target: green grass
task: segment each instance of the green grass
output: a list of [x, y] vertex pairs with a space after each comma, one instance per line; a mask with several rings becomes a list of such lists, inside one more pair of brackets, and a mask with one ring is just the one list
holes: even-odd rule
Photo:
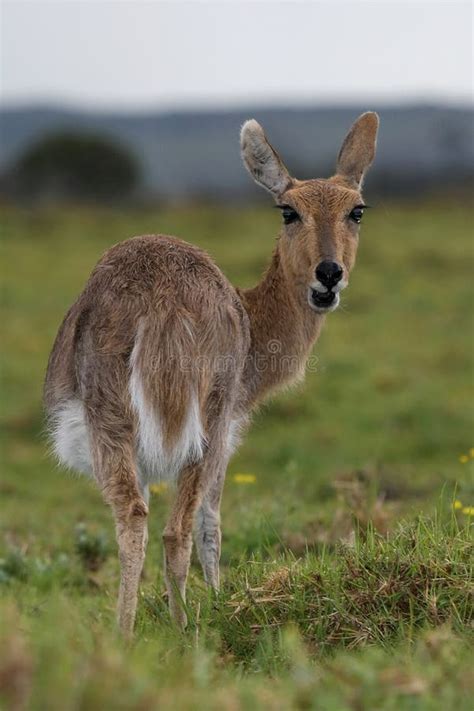
[[[438, 709], [471, 707], [470, 655], [472, 651], [472, 518], [452, 506], [455, 497], [466, 507], [474, 505], [472, 443], [472, 239], [469, 209], [454, 202], [444, 205], [434, 202], [380, 205], [365, 217], [357, 264], [341, 310], [330, 316], [316, 349], [317, 367], [297, 390], [280, 395], [256, 414], [251, 430], [230, 465], [223, 503], [223, 589], [217, 600], [209, 596], [194, 565], [189, 584], [189, 628], [183, 636], [171, 628], [163, 596], [161, 533], [172, 495], [168, 489], [152, 497], [149, 546], [133, 647], [126, 649], [114, 632], [114, 614], [118, 569], [111, 516], [91, 482], [62, 473], [49, 458], [42, 433], [41, 390], [47, 355], [64, 312], [79, 292], [98, 257], [110, 245], [134, 234], [163, 231], [205, 246], [233, 282], [245, 286], [255, 282], [269, 256], [278, 227], [278, 217], [271, 208], [231, 209], [201, 207], [127, 211], [85, 210], [21, 211], [2, 207], [4, 283], [1, 512], [0, 609], [3, 615], [0, 682], [6, 708], [71, 709], [223, 708], [228, 709]], [[255, 474], [255, 483], [241, 484], [233, 479], [238, 472]]]

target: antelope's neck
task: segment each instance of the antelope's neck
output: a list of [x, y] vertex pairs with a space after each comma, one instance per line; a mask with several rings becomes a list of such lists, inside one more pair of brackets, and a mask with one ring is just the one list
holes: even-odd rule
[[244, 388], [248, 391], [249, 404], [253, 404], [271, 391], [277, 389], [303, 377], [306, 363], [312, 347], [319, 335], [325, 317], [312, 311], [303, 298], [301, 292], [301, 286], [296, 285], [286, 276], [277, 245], [269, 266], [260, 283], [251, 289], [239, 290], [239, 295], [250, 320], [251, 342], [244, 375]]

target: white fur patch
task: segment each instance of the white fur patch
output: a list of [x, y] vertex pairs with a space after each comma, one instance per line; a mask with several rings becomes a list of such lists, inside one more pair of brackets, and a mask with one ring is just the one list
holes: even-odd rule
[[332, 288], [332, 292], [336, 293], [340, 292], [348, 286], [348, 281], [344, 279], [340, 281]]
[[237, 419], [231, 420], [227, 435], [226, 446], [227, 457], [230, 457], [235, 450], [239, 444], [241, 439], [241, 432], [243, 427], [244, 421], [243, 417]]
[[[197, 398], [193, 397], [182, 432], [175, 446], [168, 452], [164, 447], [159, 415], [145, 401], [139, 375], [135, 368], [130, 379], [130, 390], [133, 404], [139, 420], [137, 451], [137, 462], [141, 483], [144, 487], [150, 481], [158, 479], [165, 480], [175, 480], [183, 468], [188, 463], [202, 459], [205, 443]], [[63, 466], [90, 475], [93, 471], [91, 450], [83, 403], [78, 399], [71, 399], [63, 404], [54, 415], [52, 419], [51, 434], [54, 453]]]
[[329, 290], [318, 280], [314, 280], [314, 281], [310, 283], [310, 288], [318, 292], [323, 293], [325, 293]]
[[140, 339], [138, 338], [131, 355], [131, 374], [129, 384], [131, 400], [138, 419], [138, 455], [139, 467], [142, 477], [146, 481], [157, 479], [174, 480], [187, 464], [199, 460], [203, 457], [205, 441], [197, 397], [193, 393], [183, 429], [174, 447], [169, 450], [165, 448], [160, 413], [148, 403], [144, 392], [142, 379], [136, 362], [140, 346]]
[[55, 414], [52, 419], [52, 431], [53, 451], [61, 463], [67, 467], [88, 474], [92, 474], [92, 460], [89, 436], [85, 419], [84, 407], [80, 399], [72, 399], [65, 402]]
[[[186, 464], [201, 459], [203, 455], [205, 442], [197, 399], [193, 398], [181, 435], [171, 452], [164, 449], [159, 416], [147, 404], [144, 399], [140, 381], [132, 371], [130, 386], [133, 404], [136, 410], [139, 422], [139, 433], [137, 451], [137, 462], [142, 485], [154, 479], [170, 480], [175, 479]], [[51, 435], [53, 446], [53, 452], [63, 466], [89, 475], [93, 473], [90, 440], [85, 417], [84, 406], [79, 399], [71, 399], [62, 405], [52, 418]]]

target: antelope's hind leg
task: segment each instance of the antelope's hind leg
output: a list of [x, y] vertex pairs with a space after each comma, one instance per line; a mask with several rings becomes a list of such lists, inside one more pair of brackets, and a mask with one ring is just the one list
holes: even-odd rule
[[195, 528], [195, 541], [197, 551], [202, 568], [205, 582], [216, 591], [219, 587], [219, 566], [221, 551], [221, 532], [220, 509], [223, 488], [229, 459], [237, 443], [242, 420], [229, 420], [229, 416], [224, 413], [219, 422], [215, 433], [213, 450], [208, 458], [204, 475], [204, 480], [206, 484], [205, 493], [196, 515]]
[[218, 468], [217, 473], [204, 497], [196, 515], [195, 528], [195, 542], [198, 555], [202, 568], [205, 582], [217, 592], [219, 585], [219, 565], [221, 549], [220, 505], [227, 464], [227, 459]]
[[131, 448], [123, 447], [112, 450], [96, 441], [95, 448], [96, 475], [101, 485], [105, 500], [111, 506], [115, 520], [120, 566], [120, 583], [117, 612], [118, 628], [126, 638], [132, 637], [136, 613], [139, 583], [144, 562], [148, 535], [147, 523], [148, 507], [140, 490], [134, 458]]
[[200, 504], [202, 497], [202, 463], [187, 466], [182, 472], [179, 479], [175, 501], [163, 534], [165, 566], [165, 579], [167, 590], [171, 617], [183, 630], [187, 624], [187, 616], [184, 608], [186, 599], [186, 584], [190, 563], [192, 548], [192, 533], [195, 513]]
[[171, 616], [183, 628], [188, 624], [185, 611], [186, 589], [186, 582], [190, 564], [194, 529], [197, 550], [207, 584], [217, 590], [219, 585], [219, 566], [221, 539], [219, 510], [228, 457], [213, 439], [203, 460], [186, 468], [179, 478], [176, 499], [163, 534], [165, 557], [165, 576]]

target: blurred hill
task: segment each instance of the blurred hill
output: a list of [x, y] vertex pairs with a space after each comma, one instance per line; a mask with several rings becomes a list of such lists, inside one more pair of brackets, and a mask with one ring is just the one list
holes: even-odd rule
[[4, 108], [0, 113], [1, 148], [0, 167], [2, 192], [8, 192], [8, 173], [26, 150], [41, 138], [62, 131], [84, 132], [111, 139], [128, 150], [135, 158], [141, 171], [141, 196], [168, 199], [211, 197], [216, 200], [258, 195], [241, 164], [239, 154], [238, 131], [244, 120], [253, 117], [262, 123], [270, 140], [280, 151], [291, 172], [299, 178], [326, 176], [333, 172], [339, 146], [352, 121], [366, 109], [378, 109], [382, 122], [377, 160], [368, 180], [368, 188], [375, 193], [422, 193], [433, 189], [457, 187], [473, 181], [474, 171], [473, 111], [469, 108], [434, 106], [381, 107], [364, 105], [332, 108], [245, 108], [241, 110], [168, 113], [132, 113], [80, 111], [38, 107]]

